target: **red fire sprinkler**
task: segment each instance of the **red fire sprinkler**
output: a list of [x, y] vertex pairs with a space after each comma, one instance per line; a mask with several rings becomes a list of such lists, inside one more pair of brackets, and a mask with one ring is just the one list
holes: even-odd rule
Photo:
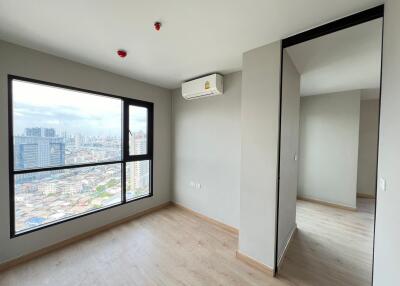
[[162, 26], [161, 22], [155, 22], [154, 25], [155, 30], [158, 31], [161, 29], [161, 24]]
[[122, 58], [125, 58], [127, 56], [127, 52], [125, 50], [119, 49], [117, 52], [118, 56]]

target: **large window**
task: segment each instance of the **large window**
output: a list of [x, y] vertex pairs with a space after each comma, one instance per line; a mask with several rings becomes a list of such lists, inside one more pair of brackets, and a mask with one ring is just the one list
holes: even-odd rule
[[71, 219], [147, 197], [152, 196], [153, 124], [153, 104], [151, 103], [37, 81], [13, 76], [9, 76], [10, 147], [10, 194], [11, 236], [13, 237]]

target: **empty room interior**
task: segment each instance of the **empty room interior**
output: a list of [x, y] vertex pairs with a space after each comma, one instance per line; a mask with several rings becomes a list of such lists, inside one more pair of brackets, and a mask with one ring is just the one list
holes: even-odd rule
[[400, 2], [396, 0], [301, 1], [227, 1], [160, 1], [100, 1], [0, 0], [0, 286], [50, 285], [230, 285], [311, 286], [399, 286], [400, 226], [400, 164], [396, 159], [400, 154]]

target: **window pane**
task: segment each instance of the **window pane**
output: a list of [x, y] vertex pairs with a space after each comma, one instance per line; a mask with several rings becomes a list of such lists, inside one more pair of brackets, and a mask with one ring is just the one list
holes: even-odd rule
[[130, 200], [149, 195], [150, 191], [150, 184], [149, 180], [150, 176], [150, 161], [146, 160], [142, 161], [129, 162], [125, 165], [127, 166], [126, 175], [126, 196], [127, 200]]
[[121, 160], [121, 129], [122, 103], [119, 99], [40, 84], [17, 80], [12, 80], [13, 96], [14, 166], [16, 170], [48, 167], [109, 161]]
[[148, 112], [147, 108], [143, 107], [134, 106], [130, 105], [129, 108], [129, 155], [140, 155], [147, 154], [147, 128]]
[[92, 211], [116, 204], [121, 203], [121, 164], [111, 164], [109, 165], [77, 168], [53, 171], [38, 172], [15, 175], [15, 228], [17, 233], [46, 224]]

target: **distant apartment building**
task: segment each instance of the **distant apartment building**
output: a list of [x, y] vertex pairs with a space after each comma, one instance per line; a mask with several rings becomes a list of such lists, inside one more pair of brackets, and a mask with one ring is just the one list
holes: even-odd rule
[[31, 137], [55, 137], [55, 130], [52, 128], [41, 128], [37, 127], [35, 128], [26, 128], [25, 131], [25, 135]]
[[[149, 187], [149, 161], [137, 161], [133, 163], [133, 168], [130, 168], [130, 173], [131, 171], [130, 177], [133, 178], [133, 189], [141, 189]], [[132, 147], [135, 154], [143, 154], [147, 153], [147, 137], [144, 131], [134, 132], [130, 143]]]
[[25, 169], [55, 166], [61, 166], [65, 164], [65, 147], [64, 138], [60, 137], [56, 137], [55, 129], [41, 128], [25, 128], [25, 135], [14, 136], [14, 146], [15, 160], [14, 164], [16, 169]]
[[76, 134], [74, 137], [75, 147], [79, 147], [84, 144], [83, 136], [80, 134]]

